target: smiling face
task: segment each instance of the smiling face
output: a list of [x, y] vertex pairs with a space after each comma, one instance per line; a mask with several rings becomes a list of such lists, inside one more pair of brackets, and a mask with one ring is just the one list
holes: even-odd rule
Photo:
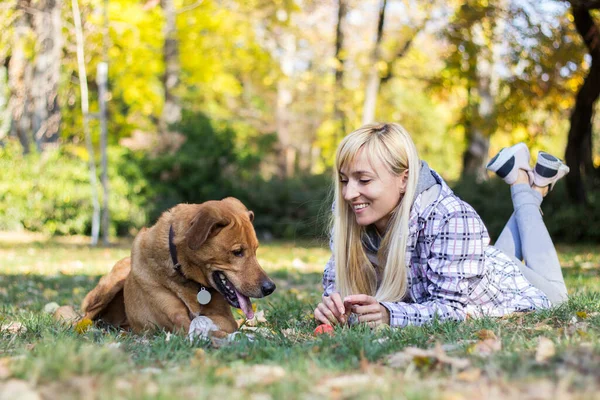
[[343, 197], [355, 214], [357, 223], [362, 226], [374, 224], [381, 234], [385, 231], [392, 212], [401, 200], [406, 188], [408, 169], [399, 175], [393, 175], [378, 157], [369, 157], [362, 148], [357, 154], [353, 161], [342, 167], [339, 172], [339, 177], [341, 184]]

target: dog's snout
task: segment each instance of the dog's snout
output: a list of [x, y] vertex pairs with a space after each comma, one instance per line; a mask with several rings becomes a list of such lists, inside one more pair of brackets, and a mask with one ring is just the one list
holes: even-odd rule
[[274, 292], [274, 289], [275, 291], [276, 287], [275, 283], [270, 280], [264, 280], [261, 285], [261, 289], [263, 296], [267, 296]]

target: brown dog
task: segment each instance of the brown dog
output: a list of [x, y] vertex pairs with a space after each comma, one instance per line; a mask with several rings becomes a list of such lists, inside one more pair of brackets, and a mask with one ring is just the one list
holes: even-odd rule
[[[233, 317], [230, 306], [241, 308], [248, 319], [254, 315], [249, 297], [261, 298], [270, 294], [275, 290], [275, 285], [260, 266], [256, 258], [258, 243], [252, 224], [254, 214], [237, 199], [230, 197], [220, 201], [210, 201], [200, 204], [181, 204], [163, 213], [155, 225], [148, 229], [142, 229], [134, 240], [130, 258], [121, 259], [113, 268], [84, 299], [82, 306], [85, 317], [94, 320], [100, 319], [109, 324], [124, 328], [131, 328], [136, 332], [161, 328], [172, 332], [182, 330], [187, 333], [192, 319], [200, 315], [209, 317], [219, 329], [217, 337], [237, 331], [237, 324]], [[205, 304], [199, 303], [208, 290], [211, 300]]]

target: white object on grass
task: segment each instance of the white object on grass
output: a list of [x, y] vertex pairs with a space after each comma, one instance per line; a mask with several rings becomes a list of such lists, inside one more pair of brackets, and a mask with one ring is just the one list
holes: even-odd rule
[[197, 338], [209, 339], [209, 332], [219, 330], [219, 327], [215, 325], [213, 321], [209, 318], [205, 316], [199, 316], [194, 318], [191, 322], [188, 334], [188, 337], [191, 341]]

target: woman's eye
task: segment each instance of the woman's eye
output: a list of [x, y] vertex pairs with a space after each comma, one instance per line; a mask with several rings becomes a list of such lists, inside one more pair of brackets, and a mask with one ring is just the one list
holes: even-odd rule
[[233, 256], [239, 257], [243, 257], [244, 253], [244, 250], [242, 249], [237, 249], [239, 250], [234, 250], [231, 252], [235, 255]]
[[372, 179], [362, 179], [358, 181], [362, 184], [367, 184], [372, 181], [370, 180]]
[[346, 184], [348, 183], [348, 180], [340, 180], [341, 184], [345, 185]]

